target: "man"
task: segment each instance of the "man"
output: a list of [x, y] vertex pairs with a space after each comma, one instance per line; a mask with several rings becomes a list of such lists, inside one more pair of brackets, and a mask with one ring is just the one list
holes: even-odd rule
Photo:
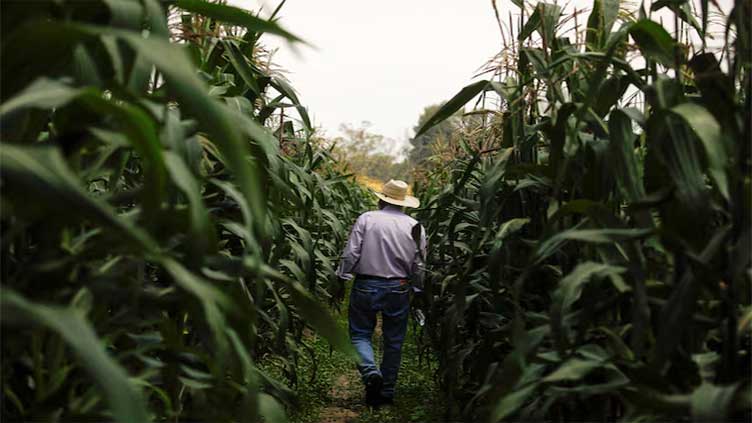
[[[397, 180], [391, 180], [383, 186], [382, 191], [374, 193], [379, 199], [379, 210], [366, 212], [359, 216], [351, 231], [337, 274], [342, 279], [355, 279], [351, 292], [349, 311], [349, 325], [351, 341], [362, 360], [358, 367], [366, 388], [366, 403], [372, 407], [393, 403], [396, 382], [401, 359], [401, 349], [406, 333], [409, 310], [409, 292], [411, 287], [408, 279], [419, 271], [420, 257], [425, 256], [426, 243], [425, 234], [421, 227], [417, 226], [420, 231], [413, 237], [413, 229], [419, 222], [403, 213], [402, 207], [419, 207], [419, 200], [407, 194], [407, 183]], [[379, 311], [382, 315], [382, 327], [384, 351], [380, 368], [376, 366], [371, 340]]]

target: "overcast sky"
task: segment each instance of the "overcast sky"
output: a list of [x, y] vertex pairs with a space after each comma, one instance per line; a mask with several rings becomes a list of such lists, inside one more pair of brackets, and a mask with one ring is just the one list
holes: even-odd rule
[[[425, 106], [445, 101], [470, 82], [477, 69], [501, 49], [501, 39], [490, 0], [288, 0], [282, 10], [280, 23], [287, 29], [314, 45], [316, 50], [303, 46], [296, 54], [289, 46], [272, 36], [264, 36], [268, 45], [280, 47], [274, 61], [289, 71], [288, 76], [315, 123], [329, 135], [337, 135], [339, 126], [344, 123], [358, 125], [363, 121], [372, 122], [371, 130], [401, 143], [409, 138], [420, 114]], [[280, 0], [228, 0], [231, 4], [253, 10], [261, 5], [270, 12]], [[499, 11], [505, 23], [509, 12], [518, 15], [519, 9], [508, 0], [497, 0]], [[591, 8], [592, 0], [573, 0], [562, 4], [567, 4], [566, 10]], [[719, 0], [722, 5], [731, 4], [732, 0]], [[588, 19], [585, 13], [580, 24]]]
[[[282, 26], [314, 45], [316, 49], [302, 47], [297, 55], [288, 47], [269, 37], [267, 43], [281, 46], [275, 61], [290, 72], [288, 76], [316, 123], [330, 135], [336, 135], [341, 123], [358, 125], [363, 121], [372, 122], [371, 130], [396, 140], [406, 140], [424, 107], [447, 99], [470, 81], [476, 69], [499, 50], [499, 34], [489, 1], [397, 0], [366, 1], [350, 0], [288, 0], [281, 12]], [[231, 0], [232, 4], [253, 9], [260, 3], [266, 3], [268, 10], [276, 5], [277, 1]]]

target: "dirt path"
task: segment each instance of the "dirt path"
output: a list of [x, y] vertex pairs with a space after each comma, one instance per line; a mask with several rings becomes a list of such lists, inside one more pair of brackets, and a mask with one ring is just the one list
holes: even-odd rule
[[319, 423], [350, 423], [355, 422], [361, 411], [362, 407], [359, 403], [361, 392], [359, 388], [359, 377], [355, 369], [351, 369], [339, 376], [333, 381], [330, 393], [331, 404], [325, 407], [320, 411], [319, 418]]
[[[365, 407], [363, 403], [363, 388], [358, 371], [353, 366], [349, 366], [345, 369], [341, 369], [343, 373], [337, 376], [333, 379], [329, 394], [330, 404], [326, 406], [320, 411], [318, 423], [352, 423], [356, 422], [359, 415], [364, 411]], [[374, 351], [378, 358], [380, 354], [380, 346], [378, 341], [381, 337], [381, 319], [379, 318], [374, 333]]]
[[[306, 339], [315, 355], [312, 359], [307, 356], [301, 357], [300, 380], [305, 382], [300, 384], [297, 389], [300, 400], [300, 407], [292, 413], [290, 421], [296, 423], [393, 423], [426, 422], [434, 423], [443, 421], [443, 405], [434, 375], [436, 369], [435, 364], [429, 356], [428, 361], [420, 362], [418, 348], [418, 337], [413, 324], [410, 324], [403, 349], [402, 362], [399, 375], [395, 405], [374, 409], [364, 405], [364, 388], [355, 364], [343, 354], [337, 351], [333, 351], [324, 339], [312, 332], [307, 334]], [[374, 334], [374, 348], [377, 361], [381, 359], [381, 326], [379, 321]], [[334, 315], [343, 328], [347, 328], [346, 304], [344, 310]], [[315, 368], [316, 377], [312, 377]]]

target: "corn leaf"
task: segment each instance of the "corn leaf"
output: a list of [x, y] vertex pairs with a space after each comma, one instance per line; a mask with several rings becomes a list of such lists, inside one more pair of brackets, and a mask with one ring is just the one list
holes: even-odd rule
[[267, 33], [278, 35], [292, 42], [303, 42], [303, 40], [284, 29], [274, 22], [262, 19], [254, 15], [243, 9], [222, 4], [213, 3], [203, 0], [177, 0], [176, 5], [180, 8], [187, 11], [200, 14], [226, 23], [243, 27], [252, 32]]
[[30, 323], [43, 326], [60, 335], [78, 357], [82, 366], [90, 373], [93, 379], [102, 389], [114, 418], [120, 423], [141, 423], [151, 421], [142, 395], [128, 379], [128, 375], [123, 368], [106, 353], [102, 342], [81, 313], [75, 309], [47, 306], [30, 302], [12, 290], [2, 287], [0, 291], [0, 307], [3, 324], [21, 325]]
[[416, 138], [423, 134], [429, 129], [447, 118], [451, 116], [463, 107], [468, 102], [485, 90], [488, 85], [488, 81], [479, 81], [465, 87], [451, 99], [441, 106], [418, 130], [415, 135]]

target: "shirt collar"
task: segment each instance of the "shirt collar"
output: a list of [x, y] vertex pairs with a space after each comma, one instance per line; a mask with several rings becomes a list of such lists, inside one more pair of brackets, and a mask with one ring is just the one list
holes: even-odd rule
[[394, 205], [388, 204], [390, 205], [388, 205], [381, 210], [385, 211], [394, 212], [400, 213], [403, 213], [401, 207]]

